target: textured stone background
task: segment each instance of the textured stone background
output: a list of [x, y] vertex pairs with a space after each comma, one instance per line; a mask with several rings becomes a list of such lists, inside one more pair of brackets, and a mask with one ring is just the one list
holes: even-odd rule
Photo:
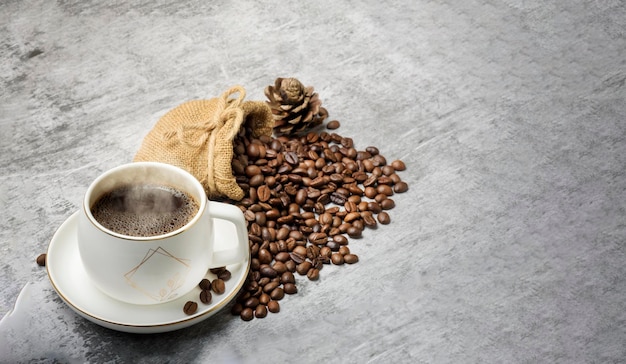
[[[570, 363], [623, 361], [626, 356], [626, 8], [624, 1], [341, 1], [286, 2], [270, 1], [61, 1], [3, 1], [0, 8], [0, 318], [10, 311], [22, 286], [33, 281], [35, 302], [20, 332], [0, 333], [0, 362], [227, 362], [260, 363], [297, 361], [338, 363], [445, 362]], [[402, 158], [409, 167], [401, 176], [410, 184], [410, 191], [397, 198], [391, 225], [370, 231], [349, 246], [362, 260], [355, 266], [325, 267], [318, 282], [299, 279], [300, 294], [283, 299], [281, 314], [245, 323], [225, 311], [191, 328], [166, 334], [137, 336], [107, 330], [80, 318], [61, 302], [34, 258], [45, 250], [57, 227], [77, 209], [87, 184], [103, 171], [131, 160], [145, 134], [165, 111], [189, 99], [214, 97], [236, 83], [248, 89], [248, 99], [264, 100], [263, 89], [279, 76], [294, 76], [316, 88], [332, 117], [343, 122], [339, 134], [353, 137], [359, 149], [375, 144], [389, 160]]]

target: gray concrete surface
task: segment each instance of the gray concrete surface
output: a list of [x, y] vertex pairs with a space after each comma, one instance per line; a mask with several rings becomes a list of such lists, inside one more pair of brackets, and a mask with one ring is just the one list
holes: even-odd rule
[[[22, 331], [3, 337], [0, 362], [268, 363], [272, 362], [385, 363], [624, 363], [626, 351], [626, 4], [622, 1], [332, 1], [294, 2], [262, 1], [145, 1], [2, 1], [0, 11], [0, 318], [10, 311], [23, 285], [32, 281], [35, 299]], [[401, 175], [411, 186], [391, 212], [392, 224], [364, 234], [349, 246], [362, 258], [356, 266], [325, 267], [318, 282], [299, 281], [300, 293], [283, 299], [281, 313], [246, 323], [225, 311], [188, 329], [158, 335], [138, 336], [107, 330], [78, 317], [59, 299], [35, 257], [45, 250], [57, 227], [77, 209], [87, 184], [103, 171], [131, 160], [147, 130], [168, 110], [189, 99], [214, 97], [236, 83], [248, 89], [247, 99], [264, 100], [263, 89], [280, 76], [293, 76], [316, 88], [331, 117], [342, 122], [339, 134], [352, 137], [359, 149], [375, 144], [388, 159], [403, 159], [409, 168]]]

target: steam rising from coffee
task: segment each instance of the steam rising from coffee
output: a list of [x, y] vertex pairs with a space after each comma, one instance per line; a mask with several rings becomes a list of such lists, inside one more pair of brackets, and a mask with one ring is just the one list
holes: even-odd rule
[[154, 185], [142, 185], [138, 184], [120, 186], [102, 195], [91, 208], [94, 218], [103, 226], [118, 233], [131, 236], [152, 236], [164, 234], [177, 230], [187, 224], [198, 211], [198, 205], [194, 199], [184, 192], [168, 186]]

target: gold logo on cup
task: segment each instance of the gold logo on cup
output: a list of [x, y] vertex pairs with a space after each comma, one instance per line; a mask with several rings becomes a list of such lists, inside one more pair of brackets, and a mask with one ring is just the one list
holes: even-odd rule
[[[178, 296], [176, 290], [182, 286], [191, 267], [190, 260], [176, 257], [159, 246], [157, 249], [150, 249], [138, 265], [124, 275], [128, 284], [142, 293], [158, 302], [172, 299]], [[154, 280], [154, 277], [159, 275], [165, 265], [170, 265], [173, 264], [179, 266], [172, 275], [163, 281]]]

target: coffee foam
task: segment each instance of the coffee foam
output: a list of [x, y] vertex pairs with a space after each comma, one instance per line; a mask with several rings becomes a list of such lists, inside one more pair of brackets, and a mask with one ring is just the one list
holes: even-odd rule
[[187, 224], [196, 214], [198, 210], [198, 205], [192, 197], [182, 191], [166, 186], [140, 185], [124, 185], [108, 192], [101, 196], [91, 208], [92, 214], [100, 224], [110, 230], [124, 235], [142, 237], [162, 235], [179, 229]]

